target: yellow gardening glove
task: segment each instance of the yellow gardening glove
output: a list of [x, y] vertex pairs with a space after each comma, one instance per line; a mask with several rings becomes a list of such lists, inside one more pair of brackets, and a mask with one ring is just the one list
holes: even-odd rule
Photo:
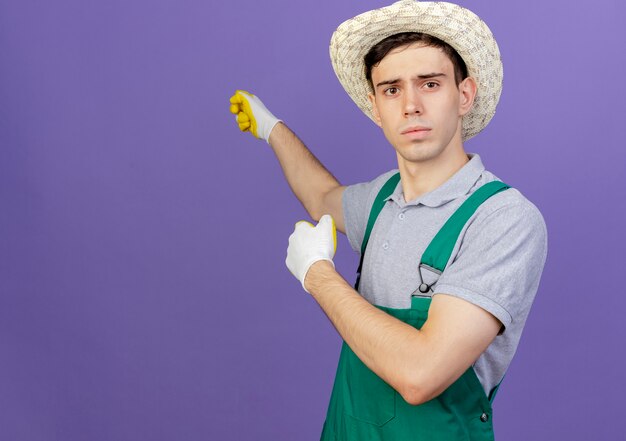
[[289, 239], [289, 244], [287, 252], [286, 264], [292, 274], [301, 282], [303, 289], [307, 292], [304, 284], [307, 272], [314, 263], [320, 260], [327, 260], [334, 266], [333, 259], [336, 249], [336, 228], [334, 220], [329, 214], [322, 216], [316, 227], [305, 221], [301, 221], [296, 224], [295, 229]]
[[269, 143], [269, 137], [272, 130], [277, 123], [282, 121], [274, 116], [264, 105], [259, 98], [243, 90], [237, 90], [234, 95], [230, 98], [230, 112], [236, 115], [236, 120], [241, 131], [249, 131], [256, 137], [264, 140]]

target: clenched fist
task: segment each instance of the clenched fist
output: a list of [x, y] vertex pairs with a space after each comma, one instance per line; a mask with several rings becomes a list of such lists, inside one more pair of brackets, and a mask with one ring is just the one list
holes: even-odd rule
[[336, 228], [334, 220], [329, 214], [322, 216], [316, 227], [305, 221], [301, 221], [296, 224], [295, 229], [289, 238], [289, 244], [287, 252], [286, 264], [292, 274], [301, 282], [303, 289], [307, 292], [304, 283], [309, 268], [316, 262], [320, 260], [327, 260], [334, 266], [333, 259], [336, 249]]
[[236, 120], [241, 131], [249, 131], [256, 137], [269, 142], [269, 137], [272, 130], [277, 123], [282, 121], [274, 116], [264, 105], [258, 97], [242, 90], [237, 90], [234, 95], [230, 98], [230, 112], [236, 115]]

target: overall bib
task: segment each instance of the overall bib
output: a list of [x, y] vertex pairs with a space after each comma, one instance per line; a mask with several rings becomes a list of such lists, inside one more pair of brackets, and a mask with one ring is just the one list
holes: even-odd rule
[[[494, 441], [491, 404], [499, 385], [495, 387], [487, 397], [479, 380], [471, 366], [462, 376], [437, 397], [418, 406], [410, 405], [391, 387], [366, 366], [344, 341], [342, 347], [338, 367], [321, 440], [328, 441], [422, 440], [427, 441]], [[494, 181], [484, 185], [473, 193], [451, 216], [435, 236], [423, 254], [419, 265], [420, 277], [423, 266], [439, 274], [444, 271], [459, 235], [467, 221], [481, 204], [491, 196], [510, 187], [499, 181]], [[431, 299], [428, 293], [434, 283], [428, 284], [422, 282], [418, 290], [421, 295], [411, 295], [411, 307], [407, 309], [395, 309], [377, 306], [381, 310], [418, 329], [424, 324], [427, 318]], [[378, 193], [371, 210], [361, 249], [361, 256], [355, 287], [358, 290], [364, 255], [373, 226], [388, 197], [392, 194], [400, 178], [399, 172], [388, 180]]]

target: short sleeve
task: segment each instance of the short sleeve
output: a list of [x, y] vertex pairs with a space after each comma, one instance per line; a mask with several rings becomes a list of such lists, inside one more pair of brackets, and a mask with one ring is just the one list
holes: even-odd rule
[[547, 230], [543, 217], [538, 209], [526, 199], [516, 203], [503, 206], [482, 217], [477, 214], [473, 222], [468, 226], [459, 246], [458, 251], [441, 276], [436, 286], [435, 293], [443, 293], [462, 298], [486, 310], [496, 317], [505, 328], [518, 321], [525, 322], [536, 293], [547, 256]]
[[347, 186], [343, 193], [342, 202], [342, 206], [347, 237], [353, 250], [360, 253], [362, 241], [364, 236], [370, 211], [376, 196], [384, 184], [398, 170], [392, 170], [381, 175], [372, 181]]

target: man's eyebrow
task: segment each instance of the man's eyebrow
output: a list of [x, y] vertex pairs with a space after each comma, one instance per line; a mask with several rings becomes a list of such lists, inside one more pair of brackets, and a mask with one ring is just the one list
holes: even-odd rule
[[[447, 75], [446, 74], [439, 72], [431, 72], [433, 73], [424, 74], [416, 76], [417, 79], [428, 79], [440, 77], [444, 77]], [[394, 84], [401, 82], [401, 78], [395, 78], [388, 80], [382, 81], [376, 84], [376, 88], [381, 87], [379, 86]]]
[[447, 76], [443, 73], [440, 73], [435, 72], [431, 73], [422, 75], [418, 75], [417, 78], [422, 79], [427, 79], [439, 77], [443, 77]]
[[400, 78], [395, 78], [397, 79], [392, 79], [383, 81], [378, 83], [376, 86], [376, 88], [377, 88], [383, 85], [388, 85], [398, 83], [401, 81]]

